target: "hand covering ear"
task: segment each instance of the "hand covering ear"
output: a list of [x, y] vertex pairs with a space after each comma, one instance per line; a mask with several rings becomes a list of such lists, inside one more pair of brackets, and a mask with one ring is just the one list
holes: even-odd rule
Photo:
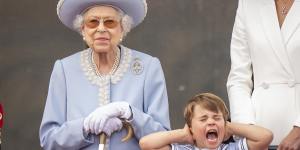
[[108, 119], [117, 117], [118, 118], [119, 118], [127, 120], [131, 117], [132, 114], [131, 109], [128, 103], [126, 102], [115, 102], [99, 107], [87, 116], [84, 120], [84, 130], [93, 133], [97, 134], [99, 132], [103, 131], [105, 125]]

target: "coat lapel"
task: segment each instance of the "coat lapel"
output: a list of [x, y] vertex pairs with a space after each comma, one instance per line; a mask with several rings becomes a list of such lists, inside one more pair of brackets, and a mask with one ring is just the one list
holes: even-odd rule
[[293, 75], [291, 67], [288, 56], [286, 52], [286, 48], [284, 44], [284, 39], [283, 41], [282, 35], [279, 24], [274, 0], [266, 0], [262, 1], [262, 6], [260, 10], [260, 13], [262, 21], [263, 28], [267, 38], [271, 45], [273, 50], [277, 56], [284, 69], [285, 69], [287, 73], [293, 77]]
[[287, 44], [290, 39], [298, 27], [299, 29], [300, 23], [300, 0], [295, 0], [293, 5], [292, 6], [283, 23], [281, 31], [282, 33], [283, 39], [285, 44]]

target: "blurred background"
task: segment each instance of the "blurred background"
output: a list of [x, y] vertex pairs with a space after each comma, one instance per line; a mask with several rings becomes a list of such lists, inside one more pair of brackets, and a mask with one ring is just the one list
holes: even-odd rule
[[[129, 33], [123, 44], [128, 47], [144, 52], [159, 58], [163, 67], [166, 79], [169, 98], [170, 116], [173, 129], [183, 127], [184, 123], [183, 114], [183, 108], [189, 98], [197, 93], [204, 92], [212, 92], [223, 98], [228, 106], [228, 100], [226, 90], [226, 82], [230, 67], [230, 39], [238, 0], [228, 0], [224, 1], [216, 0], [147, 0], [149, 9], [147, 16], [143, 23]], [[84, 48], [81, 36], [61, 24], [56, 14], [56, 5], [58, 0], [24, 0], [18, 1], [0, 0], [0, 101], [4, 108], [4, 127], [2, 131], [2, 150], [40, 150], [38, 133], [46, 98], [50, 76], [55, 60], [62, 58], [79, 51]]]

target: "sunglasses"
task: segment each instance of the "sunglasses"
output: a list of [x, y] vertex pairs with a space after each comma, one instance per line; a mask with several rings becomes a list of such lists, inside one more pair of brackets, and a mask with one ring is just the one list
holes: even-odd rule
[[102, 22], [104, 26], [105, 27], [111, 29], [112, 29], [118, 26], [118, 25], [120, 21], [114, 19], [106, 18], [107, 19], [99, 18], [88, 18], [90, 19], [86, 19], [84, 22], [85, 26], [92, 29], [97, 28]]

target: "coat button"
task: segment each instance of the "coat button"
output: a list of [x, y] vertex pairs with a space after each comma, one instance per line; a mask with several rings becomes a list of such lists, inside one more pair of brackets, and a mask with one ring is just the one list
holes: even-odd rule
[[269, 88], [269, 84], [268, 84], [265, 82], [264, 82], [261, 84], [262, 88], [267, 89]]
[[291, 88], [295, 86], [296, 84], [296, 82], [294, 81], [289, 81], [288, 84], [289, 87]]

